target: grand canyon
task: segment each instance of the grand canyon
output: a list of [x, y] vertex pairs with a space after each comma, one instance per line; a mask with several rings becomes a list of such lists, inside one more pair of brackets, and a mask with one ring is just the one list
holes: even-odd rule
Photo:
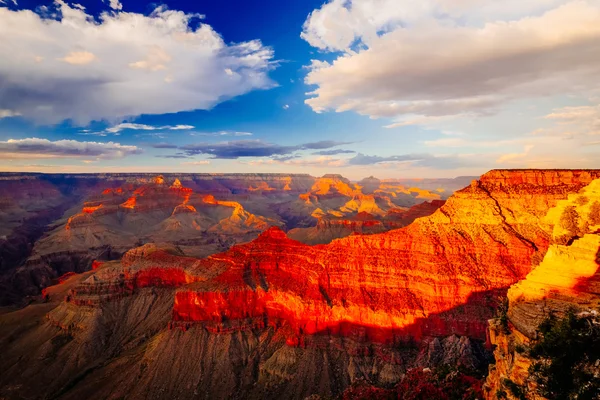
[[[523, 349], [540, 341], [538, 326], [551, 315], [559, 318], [570, 312], [595, 316], [600, 306], [598, 255], [600, 251], [600, 170], [493, 170], [479, 177], [416, 181], [382, 181], [372, 177], [354, 183], [340, 176], [211, 174], [148, 175], [132, 174], [72, 175], [2, 174], [2, 236], [1, 247], [2, 311], [0, 315], [0, 397], [8, 399], [33, 398], [346, 398], [486, 398], [538, 396], [528, 368], [534, 361]], [[564, 224], [565, 209], [576, 214], [575, 227]], [[442, 379], [436, 375], [441, 368], [454, 371]], [[598, 374], [598, 363], [593, 357], [587, 361]], [[458, 388], [460, 395], [447, 394]]]
[[600, 400], [600, 0], [204, 0], [0, 0], [0, 400]]

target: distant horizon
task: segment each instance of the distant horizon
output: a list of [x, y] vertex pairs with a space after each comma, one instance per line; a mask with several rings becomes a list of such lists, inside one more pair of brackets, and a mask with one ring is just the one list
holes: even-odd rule
[[5, 175], [16, 175], [20, 174], [31, 175], [96, 175], [107, 174], [130, 175], [167, 176], [175, 178], [181, 175], [205, 175], [209, 176], [230, 175], [264, 175], [271, 176], [275, 175], [288, 176], [309, 176], [315, 178], [324, 178], [328, 175], [335, 175], [349, 180], [355, 182], [370, 178], [375, 178], [384, 181], [402, 180], [411, 181], [434, 180], [453, 180], [463, 178], [478, 178], [483, 175], [462, 175], [451, 177], [434, 177], [430, 178], [410, 177], [399, 176], [397, 177], [383, 178], [373, 175], [364, 176], [360, 178], [351, 178], [341, 173], [325, 173], [321, 175], [314, 175], [309, 173], [295, 172], [290, 173], [274, 172], [206, 172], [202, 171], [162, 172], [157, 171], [147, 172], [114, 172], [108, 171], [86, 172], [69, 172], [21, 171], [0, 171], [0, 176]]

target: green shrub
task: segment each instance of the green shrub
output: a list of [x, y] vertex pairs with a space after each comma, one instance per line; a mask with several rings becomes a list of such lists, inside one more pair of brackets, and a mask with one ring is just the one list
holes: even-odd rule
[[541, 338], [530, 350], [530, 356], [537, 361], [532, 364], [529, 371], [531, 376], [538, 385], [537, 390], [538, 394], [547, 398], [560, 400], [575, 399], [600, 399], [600, 378], [596, 377], [590, 370], [590, 366], [600, 357], [600, 325], [591, 317], [578, 317], [571, 310], [562, 320], [550, 315], [538, 328]]
[[500, 323], [500, 327], [503, 329], [504, 333], [508, 334], [510, 333], [509, 326], [508, 321], [509, 323], [508, 314], [507, 316], [509, 305], [508, 298], [504, 297], [499, 299], [499, 303], [496, 310], [496, 317]]
[[514, 397], [520, 400], [526, 400], [525, 392], [524, 388], [512, 381], [512, 380], [504, 378], [502, 381], [502, 386], [506, 388], [511, 394]]

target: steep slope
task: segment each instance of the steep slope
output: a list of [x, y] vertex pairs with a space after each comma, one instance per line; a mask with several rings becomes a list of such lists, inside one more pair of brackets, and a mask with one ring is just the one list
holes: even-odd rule
[[570, 310], [578, 314], [598, 315], [600, 307], [600, 180], [595, 180], [578, 194], [571, 194], [567, 200], [561, 201], [549, 211], [546, 220], [554, 224], [553, 235], [553, 242], [543, 259], [525, 278], [512, 286], [508, 292], [508, 307], [506, 321], [490, 320], [491, 342], [496, 345], [495, 355], [496, 363], [491, 369], [487, 381], [486, 394], [488, 399], [495, 399], [500, 392], [511, 398], [517, 397], [510, 390], [510, 385], [518, 385], [527, 398], [543, 398], [536, 393], [536, 383], [529, 372], [533, 361], [527, 350], [540, 339], [538, 328], [545, 319], [551, 316], [559, 318], [564, 317]]
[[78, 213], [70, 216], [46, 236], [36, 243], [26, 263], [17, 270], [13, 282], [27, 294], [36, 295], [40, 289], [51, 284], [51, 280], [67, 272], [82, 272], [89, 269], [94, 259], [108, 260], [119, 258], [125, 251], [146, 242], [167, 242], [181, 244], [190, 255], [203, 256], [224, 250], [234, 243], [251, 240], [270, 225], [278, 225], [282, 222], [248, 213], [239, 202], [217, 200], [211, 195], [200, 195], [185, 187], [178, 178], [170, 181], [161, 176], [145, 178], [116, 188], [109, 188], [87, 198]]
[[[328, 245], [308, 246], [290, 239], [278, 228], [270, 228], [253, 241], [232, 247], [229, 251], [202, 259], [186, 258], [178, 248], [147, 245], [129, 252], [121, 261], [107, 262], [88, 274], [75, 276], [47, 292], [47, 303], [35, 304], [19, 312], [0, 315], [0, 345], [7, 350], [0, 361], [0, 396], [11, 398], [45, 396], [56, 398], [189, 398], [201, 393], [213, 398], [304, 398], [312, 394], [334, 396], [361, 378], [374, 385], [395, 385], [409, 367], [437, 365], [440, 361], [482, 363], [487, 320], [492, 315], [497, 295], [531, 272], [531, 258], [541, 258], [548, 246], [555, 223], [545, 219], [547, 211], [600, 176], [600, 171], [525, 171], [492, 171], [453, 196], [431, 216], [418, 219], [409, 226], [386, 233], [338, 239]], [[19, 321], [29, 312], [31, 323]]]
[[335, 239], [343, 238], [355, 234], [368, 234], [381, 233], [389, 230], [403, 227], [408, 225], [418, 218], [430, 215], [444, 204], [444, 201], [434, 200], [430, 202], [426, 202], [413, 206], [408, 209], [395, 207], [388, 210], [386, 214], [377, 216], [365, 212], [361, 212], [345, 217], [339, 217], [324, 215], [313, 213], [317, 220], [316, 226], [308, 228], [299, 228], [293, 229], [287, 232], [287, 236], [292, 239], [311, 245], [318, 244], [326, 244]]
[[[516, 172], [492, 171], [466, 189], [458, 192], [441, 208], [430, 217], [418, 219], [408, 227], [379, 235], [355, 236], [334, 241], [328, 246], [306, 247], [289, 240], [283, 234], [272, 231], [254, 242], [219, 256], [218, 261], [238, 266], [222, 277], [242, 287], [240, 296], [257, 308], [244, 310], [245, 315], [253, 317], [274, 312], [276, 316], [292, 312], [283, 318], [299, 322], [298, 332], [335, 331], [341, 329], [340, 323], [362, 327], [376, 327], [374, 335], [384, 335], [383, 339], [392, 340], [406, 333], [413, 337], [454, 333], [484, 339], [493, 298], [529, 272], [534, 254], [543, 254], [548, 246], [552, 225], [543, 219], [549, 208], [591, 181], [598, 172], [530, 171]], [[207, 314], [196, 314], [188, 308], [201, 303], [203, 296], [211, 296], [211, 282], [206, 285], [178, 294], [178, 307], [186, 310], [179, 315], [180, 320], [211, 320]], [[242, 278], [249, 276], [264, 284], [247, 285]], [[227, 316], [227, 321], [241, 319], [240, 315]], [[294, 282], [296, 289], [287, 288], [288, 282]], [[232, 310], [239, 300], [231, 299]], [[278, 277], [287, 270], [290, 277]], [[218, 287], [228, 287], [222, 283], [213, 283]], [[457, 312], [456, 308], [467, 304], [464, 309]], [[274, 287], [284, 291], [280, 296]]]

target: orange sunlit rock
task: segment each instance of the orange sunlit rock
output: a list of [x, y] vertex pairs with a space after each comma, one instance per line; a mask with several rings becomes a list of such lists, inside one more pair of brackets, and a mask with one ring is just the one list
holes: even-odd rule
[[486, 398], [490, 400], [496, 398], [496, 393], [503, 388], [502, 381], [507, 378], [518, 384], [533, 389], [529, 371], [532, 361], [526, 353], [514, 351], [517, 346], [525, 347], [538, 337], [538, 325], [550, 315], [560, 317], [570, 310], [580, 313], [597, 313], [600, 308], [600, 262], [598, 256], [600, 252], [600, 179], [596, 179], [577, 193], [573, 193], [550, 209], [543, 220], [554, 225], [552, 231], [553, 241], [541, 262], [522, 280], [511, 286], [507, 294], [509, 302], [508, 315], [508, 327], [501, 327], [497, 320], [490, 321], [490, 341], [495, 347], [496, 365], [490, 371], [486, 384], [489, 388]]
[[[401, 219], [405, 213], [415, 215], [433, 208], [438, 210], [403, 228], [373, 235], [355, 235], [323, 245], [309, 246], [291, 239], [280, 228], [272, 227], [253, 241], [201, 260], [185, 257], [177, 249], [163, 250], [155, 245], [147, 245], [126, 253], [119, 266], [104, 267], [89, 281], [74, 290], [73, 303], [93, 304], [96, 295], [108, 299], [130, 294], [137, 288], [157, 286], [177, 287], [172, 313], [173, 326], [187, 327], [191, 324], [201, 324], [212, 332], [229, 332], [257, 327], [287, 325], [290, 329], [285, 340], [291, 344], [305, 343], [306, 336], [324, 333], [351, 337], [357, 340], [388, 343], [403, 339], [430, 336], [464, 335], [482, 340], [486, 338], [487, 319], [491, 317], [497, 296], [531, 272], [532, 258], [547, 251], [555, 223], [546, 219], [549, 210], [590, 182], [593, 177], [585, 172], [537, 171], [492, 171], [468, 187], [455, 193], [445, 204], [432, 202], [421, 206], [422, 210], [393, 209], [385, 217]], [[247, 224], [264, 227], [267, 223], [245, 210], [240, 203], [208, 195], [199, 197], [198, 207], [231, 207], [231, 215], [221, 220], [218, 229], [229, 230]], [[332, 219], [326, 223], [365, 229], [379, 224], [371, 213], [362, 211], [355, 214], [354, 220]], [[150, 192], [143, 199], [151, 199]]]
[[101, 204], [96, 206], [91, 206], [83, 207], [82, 213], [91, 214], [103, 207], [103, 205]]
[[255, 186], [251, 186], [247, 189], [251, 192], [260, 191], [264, 192], [265, 191], [273, 191], [276, 189], [271, 187], [270, 187], [268, 183], [264, 181], [261, 182]]
[[132, 196], [123, 203], [122, 202], [121, 207], [130, 209], [134, 209], [136, 205], [137, 201], [135, 196]]

